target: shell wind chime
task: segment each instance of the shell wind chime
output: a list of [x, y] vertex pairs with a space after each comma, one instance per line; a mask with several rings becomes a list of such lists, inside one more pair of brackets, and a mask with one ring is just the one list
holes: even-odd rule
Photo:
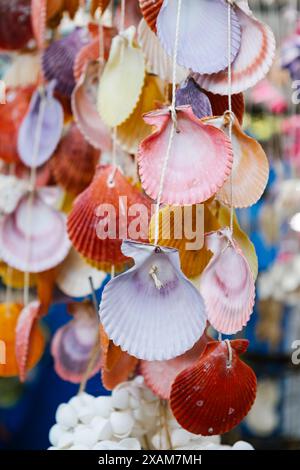
[[[242, 332], [253, 312], [258, 263], [254, 247], [239, 225], [235, 210], [253, 205], [262, 197], [268, 181], [269, 167], [263, 148], [243, 130], [244, 92], [262, 80], [270, 70], [275, 52], [275, 37], [268, 26], [256, 18], [245, 0], [135, 0], [105, 1], [16, 0], [0, 2], [0, 49], [9, 55], [7, 103], [1, 106], [0, 119], [0, 275], [6, 290], [5, 301], [0, 306], [0, 339], [8, 343], [8, 364], [0, 366], [0, 377], [19, 376], [23, 382], [41, 358], [49, 335], [44, 334], [43, 319], [52, 303], [67, 302], [70, 320], [50, 338], [55, 371], [61, 379], [80, 385], [78, 395], [59, 407], [50, 436], [52, 447], [62, 449], [194, 449], [219, 448], [219, 436], [237, 426], [250, 410], [256, 395], [255, 374], [240, 356], [247, 352], [247, 340], [221, 337]], [[87, 380], [95, 374], [112, 396], [93, 398], [84, 392]], [[32, 69], [11, 79], [23, 65]], [[12, 294], [21, 295], [20, 302], [12, 301]], [[235, 448], [249, 448], [245, 442]]]

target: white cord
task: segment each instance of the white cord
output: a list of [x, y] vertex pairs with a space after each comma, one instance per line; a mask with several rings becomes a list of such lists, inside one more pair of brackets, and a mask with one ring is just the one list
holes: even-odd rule
[[225, 342], [227, 346], [228, 352], [227, 368], [231, 368], [232, 364], [232, 357], [233, 359], [232, 348], [230, 342], [227, 338], [225, 341]]
[[[227, 55], [228, 53], [228, 101], [229, 123], [229, 139], [232, 144], [232, 128], [233, 124], [232, 103], [232, 66], [231, 61], [232, 45], [231, 41], [232, 29], [231, 10], [232, 6], [231, 2], [228, 0], [228, 25], [227, 29], [228, 35], [227, 41], [228, 47]], [[231, 170], [230, 181], [230, 229], [232, 235], [233, 233], [233, 221], [234, 217], [233, 198], [233, 175]]]

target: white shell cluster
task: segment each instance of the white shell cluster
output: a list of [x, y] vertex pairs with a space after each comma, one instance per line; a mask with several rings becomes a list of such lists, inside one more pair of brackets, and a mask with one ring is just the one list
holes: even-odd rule
[[[160, 450], [174, 449], [178, 450], [185, 449], [191, 450], [224, 448], [220, 443], [220, 436], [204, 437], [195, 435], [181, 428], [167, 407], [162, 417], [161, 402], [145, 385], [142, 377], [138, 376], [132, 381], [123, 383], [114, 389], [111, 396], [94, 397], [86, 393], [72, 397], [68, 403], [59, 405], [56, 414], [56, 424], [50, 429], [49, 438], [51, 445], [50, 450], [139, 450], [143, 448], [148, 448]], [[235, 443], [239, 445], [250, 446], [246, 443]]]

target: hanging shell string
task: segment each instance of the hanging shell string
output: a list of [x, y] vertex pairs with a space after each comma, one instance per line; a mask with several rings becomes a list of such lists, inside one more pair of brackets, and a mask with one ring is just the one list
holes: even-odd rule
[[109, 187], [113, 187], [114, 185], [114, 179], [117, 168], [117, 154], [116, 156], [117, 150], [116, 151], [117, 143], [117, 129], [115, 126], [112, 131], [112, 154], [111, 163], [113, 168], [111, 173], [108, 178], [107, 182]]
[[126, 4], [126, 0], [121, 0], [121, 8], [120, 25], [120, 32], [123, 32], [125, 29], [125, 18]]
[[25, 307], [29, 302], [29, 291], [30, 279], [29, 264], [31, 253], [31, 246], [30, 239], [31, 235], [32, 217], [32, 208], [33, 204], [36, 180], [36, 167], [35, 167], [38, 156], [39, 149], [40, 145], [42, 126], [45, 110], [47, 98], [45, 95], [45, 91], [43, 88], [40, 89], [41, 99], [37, 121], [37, 125], [35, 134], [34, 138], [33, 153], [32, 167], [30, 172], [29, 185], [30, 190], [27, 207], [27, 222], [26, 245], [26, 264], [25, 262], [26, 269], [24, 273], [24, 279], [23, 302]]
[[[12, 267], [8, 264], [7, 263], [6, 270], [6, 284], [5, 297], [5, 301], [7, 312], [12, 299], [12, 285], [13, 271]], [[9, 175], [11, 176], [15, 174], [15, 163], [11, 163], [9, 166]]]
[[180, 24], [180, 20], [182, 0], [178, 0], [177, 9], [175, 40], [173, 56], [172, 86], [172, 102], [170, 107], [170, 111], [172, 119], [172, 124], [166, 153], [163, 164], [161, 175], [159, 188], [156, 205], [155, 212], [155, 234], [154, 245], [158, 245], [159, 231], [159, 212], [164, 186], [168, 162], [175, 133], [177, 130], [176, 100], [176, 83], [177, 61], [177, 57], [179, 40]]
[[227, 368], [231, 368], [232, 366], [232, 359], [233, 357], [231, 344], [229, 340], [227, 338], [225, 341], [228, 351], [228, 356], [227, 365], [226, 363]]
[[[229, 137], [231, 143], [232, 141], [232, 128], [233, 124], [232, 101], [232, 66], [231, 61], [232, 45], [231, 41], [232, 29], [232, 21], [231, 17], [233, 2], [232, 0], [227, 0], [228, 4], [228, 25], [227, 29], [228, 35], [227, 41], [228, 47], [227, 53], [228, 57], [228, 102], [229, 124]], [[230, 229], [232, 235], [233, 233], [234, 208], [233, 205], [233, 176], [231, 170], [230, 179]]]
[[104, 36], [103, 17], [102, 18], [103, 13], [101, 9], [100, 10], [98, 27], [99, 37], [99, 56], [100, 66], [104, 61], [105, 52], [104, 41]]

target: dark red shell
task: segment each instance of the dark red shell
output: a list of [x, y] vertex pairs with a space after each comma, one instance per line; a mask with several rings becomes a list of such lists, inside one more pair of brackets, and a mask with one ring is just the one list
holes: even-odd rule
[[249, 411], [255, 399], [257, 381], [253, 370], [238, 357], [247, 350], [248, 340], [234, 340], [230, 342], [232, 353], [232, 359], [230, 368], [228, 364], [229, 352], [226, 342], [209, 342], [198, 363], [182, 371], [176, 378], [172, 385], [170, 403], [173, 414], [180, 425], [185, 429], [195, 434], [200, 434], [204, 436], [224, 434], [239, 424]]
[[0, 0], [0, 49], [15, 50], [23, 48], [33, 36], [31, 21], [31, 0]]
[[151, 29], [155, 32], [156, 32], [156, 21], [160, 10], [163, 3], [163, 0], [139, 0], [139, 3], [141, 11], [145, 19], [145, 20]]
[[[206, 94], [210, 101], [214, 117], [215, 116], [220, 116], [224, 114], [224, 112], [228, 110], [228, 95], [222, 95], [214, 94], [203, 89], [200, 90]], [[242, 124], [245, 110], [245, 105], [243, 93], [242, 93], [232, 95], [232, 109], [240, 124]]]

